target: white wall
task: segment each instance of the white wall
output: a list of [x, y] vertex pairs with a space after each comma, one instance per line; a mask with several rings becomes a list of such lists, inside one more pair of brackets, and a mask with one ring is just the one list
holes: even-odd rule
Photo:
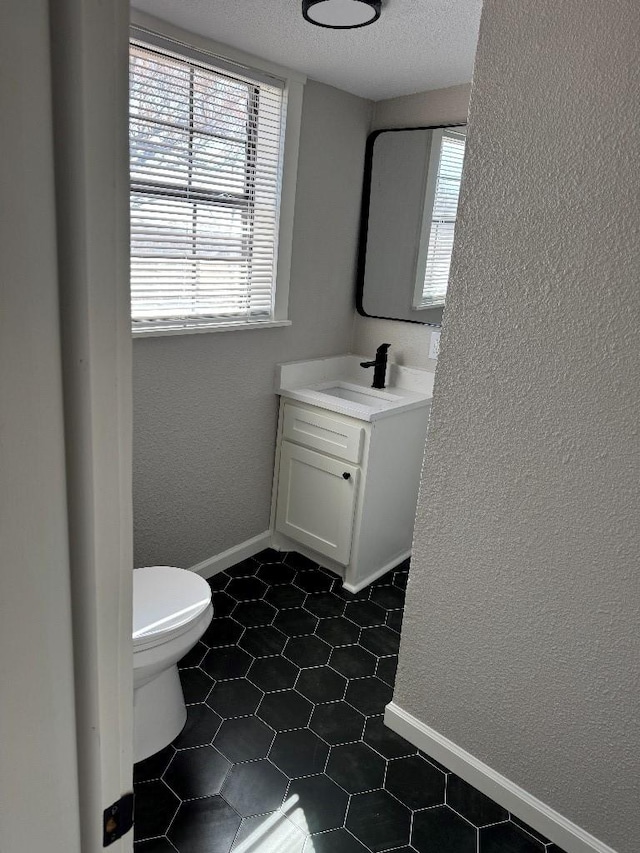
[[190, 566], [268, 530], [276, 423], [275, 366], [278, 362], [347, 352], [350, 348], [353, 314], [355, 267], [365, 145], [371, 118], [370, 102], [310, 80], [305, 87], [297, 184], [290, 294], [291, 327], [166, 337], [134, 341], [134, 504], [136, 565], [162, 563]]
[[471, 88], [470, 83], [456, 86], [427, 91], [375, 102], [372, 130], [394, 128], [435, 125], [466, 122]]
[[639, 615], [639, 479], [640, 274], [638, 197], [640, 126], [638, 87], [640, 7], [635, 0], [519, 0], [485, 0], [474, 79], [460, 214], [417, 521], [395, 702], [621, 853], [636, 851], [640, 832]]
[[[470, 89], [470, 85], [463, 85], [375, 102], [372, 129], [424, 126], [466, 122]], [[391, 343], [390, 357], [400, 364], [422, 367], [431, 370], [435, 369], [436, 361], [428, 358], [431, 330], [426, 326], [404, 322], [368, 318], [355, 314], [351, 351], [362, 354], [372, 354], [382, 341]]]
[[2, 544], [0, 555], [0, 849], [5, 853], [46, 850], [58, 853], [80, 852], [71, 629], [71, 618], [57, 278], [48, 13], [47, 0], [7, 0], [0, 5], [0, 187], [0, 540]]

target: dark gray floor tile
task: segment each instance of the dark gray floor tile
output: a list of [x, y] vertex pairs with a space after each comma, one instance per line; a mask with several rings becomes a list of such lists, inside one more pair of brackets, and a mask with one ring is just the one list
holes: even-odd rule
[[269, 757], [272, 762], [290, 778], [306, 776], [323, 773], [329, 752], [329, 748], [326, 743], [310, 730], [306, 728], [278, 733], [270, 750]]
[[297, 570], [311, 570], [318, 569], [318, 563], [295, 551], [290, 551], [285, 556], [284, 560], [287, 565]]
[[281, 806], [288, 783], [288, 779], [273, 765], [268, 761], [263, 759], [258, 761], [235, 765], [228, 775], [222, 789], [222, 796], [243, 818], [276, 810]]
[[255, 575], [260, 565], [259, 561], [253, 557], [248, 557], [225, 571], [233, 578], [252, 576]]
[[397, 656], [390, 656], [392, 657], [380, 658], [378, 661], [376, 672], [377, 677], [384, 681], [387, 684], [392, 687], [394, 686], [396, 677], [398, 661]]
[[509, 822], [480, 829], [480, 853], [545, 853], [545, 845], [516, 824]]
[[176, 853], [176, 849], [166, 837], [158, 838], [134, 843], [134, 853]]
[[212, 592], [223, 590], [230, 581], [230, 577], [227, 573], [223, 571], [207, 579], [207, 582], [211, 588]]
[[341, 646], [353, 644], [357, 642], [360, 634], [360, 627], [343, 617], [334, 617], [332, 618], [322, 619], [316, 630], [316, 635], [328, 643], [333, 646]]
[[225, 758], [212, 745], [178, 752], [172, 760], [162, 779], [182, 801], [203, 797], [209, 797], [220, 793], [222, 785], [231, 766], [230, 762]]
[[408, 579], [408, 574], [405, 572], [395, 572], [393, 579], [393, 584], [400, 589], [406, 590]]
[[417, 750], [419, 755], [444, 773], [447, 774], [452, 772], [434, 758], [421, 750]]
[[302, 571], [298, 571], [295, 578], [294, 583], [297, 587], [309, 594], [329, 592], [333, 585], [333, 579], [318, 570], [306, 570]]
[[363, 740], [383, 756], [388, 759], [397, 758], [416, 754], [416, 747], [384, 725], [384, 717], [381, 715], [368, 718], [366, 722]]
[[236, 851], [241, 849], [243, 853], [302, 853], [307, 836], [291, 821], [281, 812], [271, 812], [273, 813], [244, 818], [231, 850]]
[[418, 755], [409, 757], [391, 760], [388, 766], [385, 787], [389, 791], [412, 810], [420, 809], [441, 804], [445, 802], [445, 775], [431, 764]]
[[236, 604], [236, 600], [226, 593], [226, 591], [217, 591], [212, 594], [212, 602], [214, 618], [219, 618], [229, 616], [233, 610]]
[[293, 687], [300, 672], [299, 668], [282, 656], [276, 656], [257, 659], [252, 665], [247, 675], [248, 679], [259, 688], [266, 692], [281, 690]]
[[341, 578], [336, 578], [331, 592], [346, 602], [359, 601], [364, 601], [368, 600], [369, 594], [369, 589], [365, 587], [365, 588], [356, 593], [347, 590], [344, 586]]
[[304, 848], [304, 853], [370, 853], [347, 829], [338, 829], [310, 836]]
[[361, 738], [364, 726], [365, 718], [361, 713], [343, 701], [326, 704], [316, 705], [310, 720], [309, 727], [331, 745], [341, 744], [355, 741]]
[[383, 712], [386, 705], [392, 700], [393, 689], [375, 676], [350, 681], [345, 696], [346, 701], [366, 715], [378, 715]]
[[411, 812], [384, 790], [371, 792], [357, 795], [351, 798], [347, 817], [346, 826], [372, 853], [379, 853], [408, 844], [411, 826]]
[[301, 669], [296, 685], [296, 690], [314, 703], [322, 703], [343, 699], [347, 684], [347, 680], [337, 672], [328, 666]]
[[287, 799], [298, 797], [295, 808], [291, 813], [291, 819], [303, 830], [311, 833], [343, 827], [348, 801], [348, 795], [324, 774], [292, 780], [287, 793]]
[[345, 745], [333, 747], [326, 768], [326, 774], [348, 792], [354, 794], [365, 792], [382, 787], [385, 773], [386, 761], [362, 741]]
[[347, 603], [344, 613], [345, 617], [362, 627], [366, 627], [381, 626], [385, 624], [386, 616], [386, 611], [377, 605], [369, 601]]
[[419, 853], [476, 853], [477, 847], [477, 830], [445, 806], [414, 813], [411, 844]]
[[254, 713], [264, 695], [262, 691], [245, 678], [217, 682], [208, 696], [207, 704], [223, 718], [237, 717]]
[[231, 579], [225, 590], [225, 594], [232, 597], [236, 602], [262, 599], [268, 589], [268, 585], [256, 577], [240, 577]]
[[239, 624], [229, 617], [214, 618], [205, 632], [202, 638], [202, 642], [210, 648], [213, 648], [221, 646], [234, 645], [239, 641], [243, 631], [243, 626]]
[[386, 626], [400, 634], [403, 620], [403, 611], [390, 611], [387, 615]]
[[288, 552], [283, 551], [279, 551], [269, 547], [261, 551], [253, 556], [253, 559], [259, 563], [267, 563], [282, 562], [287, 555]]
[[284, 647], [288, 637], [272, 626], [264, 626], [266, 627], [252, 628], [247, 629], [238, 643], [239, 647], [243, 649], [255, 657], [261, 657], [280, 654]]
[[404, 592], [394, 585], [386, 585], [377, 587], [372, 589], [369, 597], [372, 602], [387, 610], [403, 610], [405, 597]]
[[358, 645], [334, 648], [332, 652], [329, 661], [329, 665], [347, 678], [356, 678], [368, 676], [374, 674], [378, 660], [369, 652]]
[[399, 650], [400, 636], [397, 632], [385, 625], [377, 627], [364, 628], [361, 635], [360, 644], [378, 656], [384, 656], [397, 655]]
[[254, 715], [224, 721], [214, 739], [214, 744], [221, 753], [234, 763], [257, 759], [266, 757], [274, 737], [274, 731]]
[[313, 634], [318, 623], [318, 618], [302, 608], [292, 608], [279, 611], [273, 622], [274, 626], [285, 634], [290, 637]]
[[271, 587], [263, 599], [278, 609], [285, 609], [302, 606], [307, 598], [307, 594], [303, 591], [292, 585], [282, 585]]
[[300, 667], [310, 667], [326, 664], [332, 651], [332, 647], [316, 636], [310, 635], [311, 636], [294, 637], [289, 639], [283, 652], [284, 656]]
[[268, 584], [272, 585], [285, 584], [291, 584], [295, 577], [296, 573], [293, 568], [280, 562], [263, 564], [258, 570], [257, 577]]
[[187, 706], [187, 719], [184, 727], [179, 735], [173, 742], [173, 746], [177, 749], [188, 748], [210, 744], [221, 724], [221, 717], [206, 704]]
[[179, 798], [160, 780], [134, 784], [135, 808], [134, 839], [141, 840], [165, 835], [180, 803]]
[[330, 592], [323, 592], [325, 593], [313, 594], [307, 596], [304, 604], [305, 608], [317, 616], [321, 618], [335, 617], [343, 615], [345, 607], [345, 602]]
[[527, 824], [522, 821], [516, 816], [512, 814], [510, 815], [510, 819], [514, 824], [522, 829], [534, 838], [544, 844], [549, 844], [550, 842], [540, 833]]
[[286, 690], [279, 692], [266, 694], [257, 711], [257, 715], [276, 731], [283, 731], [306, 726], [310, 718], [313, 706], [305, 697], [293, 690]]
[[274, 607], [265, 601], [243, 601], [237, 604], [232, 613], [232, 618], [247, 628], [266, 626], [270, 624], [278, 612]]
[[201, 668], [214, 680], [226, 680], [244, 677], [255, 658], [236, 646], [230, 646], [209, 650], [201, 664]]
[[168, 746], [146, 759], [134, 764], [134, 782], [141, 782], [154, 780], [160, 778], [166, 769], [175, 752], [173, 745]]
[[508, 812], [496, 803], [463, 780], [451, 773], [447, 781], [446, 801], [448, 805], [477, 827], [485, 826], [507, 820], [509, 816]]
[[189, 801], [181, 805], [168, 833], [168, 837], [180, 853], [228, 853], [240, 825], [241, 819], [231, 807], [219, 796]]
[[200, 664], [208, 650], [208, 647], [201, 642], [198, 642], [178, 663], [179, 668], [186, 668], [198, 666]]
[[180, 669], [179, 671], [185, 703], [188, 705], [205, 701], [214, 684], [213, 679], [199, 668]]

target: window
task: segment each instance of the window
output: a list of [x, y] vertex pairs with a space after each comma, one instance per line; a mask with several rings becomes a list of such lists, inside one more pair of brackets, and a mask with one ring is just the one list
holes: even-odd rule
[[285, 82], [199, 54], [180, 55], [135, 41], [130, 46], [131, 293], [133, 332], [165, 330], [184, 331], [233, 324], [259, 324], [275, 320], [275, 290], [284, 142]]
[[436, 176], [432, 188], [427, 187], [428, 211], [425, 224], [429, 228], [424, 279], [418, 282], [416, 308], [429, 308], [444, 305], [449, 276], [460, 187], [465, 149], [465, 136], [458, 132], [445, 130], [434, 133], [429, 174]]

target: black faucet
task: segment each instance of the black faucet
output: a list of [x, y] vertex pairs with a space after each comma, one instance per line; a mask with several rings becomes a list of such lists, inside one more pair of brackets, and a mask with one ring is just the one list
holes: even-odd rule
[[381, 389], [385, 387], [388, 350], [391, 344], [387, 343], [383, 343], [377, 348], [375, 360], [360, 363], [360, 366], [365, 368], [374, 367], [374, 375], [372, 385], [373, 388]]

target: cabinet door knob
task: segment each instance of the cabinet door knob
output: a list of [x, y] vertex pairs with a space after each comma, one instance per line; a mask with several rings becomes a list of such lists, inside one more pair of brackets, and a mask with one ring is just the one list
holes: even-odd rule
[[342, 475], [345, 480], [349, 480], [351, 478], [351, 474], [348, 472], [344, 472]]

